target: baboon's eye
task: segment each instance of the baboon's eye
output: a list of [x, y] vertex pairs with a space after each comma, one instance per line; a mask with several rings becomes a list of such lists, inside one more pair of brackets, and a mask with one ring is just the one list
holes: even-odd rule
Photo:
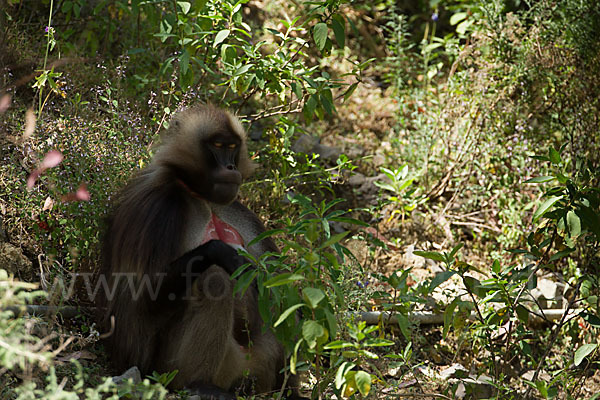
[[217, 148], [221, 148], [223, 147], [223, 143], [221, 142], [214, 142], [213, 145]]
[[232, 143], [228, 145], [228, 148], [233, 149], [237, 146], [235, 143]]

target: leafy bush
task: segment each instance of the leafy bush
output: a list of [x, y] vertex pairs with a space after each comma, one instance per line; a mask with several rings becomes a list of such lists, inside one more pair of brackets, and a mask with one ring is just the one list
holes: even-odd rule
[[[64, 378], [59, 380], [53, 360], [60, 348], [55, 353], [53, 341], [56, 334], [40, 337], [40, 330], [36, 329], [39, 321], [32, 317], [25, 317], [20, 315], [27, 305], [40, 298], [46, 297], [46, 293], [36, 289], [37, 285], [17, 281], [4, 270], [0, 270], [0, 337], [0, 365], [3, 369], [2, 383], [10, 383], [2, 389], [2, 398], [19, 400], [38, 399], [117, 399], [133, 395], [137, 398], [150, 399], [165, 399], [166, 389], [159, 384], [153, 384], [147, 379], [137, 384], [127, 381], [119, 386], [115, 385], [110, 378], [105, 378], [102, 383], [94, 387], [88, 387], [86, 374], [81, 365], [74, 361], [72, 366], [74, 373], [71, 379]], [[37, 369], [45, 371], [45, 384], [38, 383], [31, 377]], [[20, 383], [14, 384], [9, 381], [13, 376], [24, 380]], [[69, 342], [61, 345], [61, 349], [67, 347]]]

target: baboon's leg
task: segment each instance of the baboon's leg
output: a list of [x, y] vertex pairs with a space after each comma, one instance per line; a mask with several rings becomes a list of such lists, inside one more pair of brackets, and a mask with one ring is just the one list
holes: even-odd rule
[[191, 296], [187, 301], [187, 308], [182, 319], [169, 329], [167, 340], [169, 341], [158, 363], [161, 371], [179, 370], [172, 383], [173, 388], [182, 388], [192, 384], [196, 386], [204, 384], [229, 390], [233, 384], [241, 379], [246, 365], [246, 358], [232, 336], [234, 299], [232, 293], [233, 285], [228, 274], [219, 266], [211, 266], [195, 280], [191, 292]]
[[250, 376], [256, 379], [256, 385], [255, 389], [257, 393], [262, 393], [279, 389], [276, 384], [279, 371], [284, 367], [283, 352], [283, 348], [272, 332], [267, 330], [253, 341], [249, 350], [249, 362]]

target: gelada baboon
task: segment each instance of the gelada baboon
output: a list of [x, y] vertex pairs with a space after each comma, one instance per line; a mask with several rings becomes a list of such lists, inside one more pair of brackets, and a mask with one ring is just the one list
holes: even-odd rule
[[[265, 230], [257, 216], [236, 200], [240, 183], [254, 168], [247, 155], [244, 131], [239, 121], [229, 113], [212, 106], [199, 106], [182, 112], [174, 117], [150, 165], [133, 178], [117, 197], [104, 242], [101, 278], [106, 280], [107, 296], [101, 303], [106, 312], [104, 319], [113, 329], [109, 345], [116, 367], [124, 369], [136, 364], [143, 374], [179, 370], [171, 384], [171, 388], [187, 388], [206, 397], [231, 398], [234, 391], [261, 393], [279, 390], [283, 381], [280, 371], [284, 366], [283, 348], [270, 330], [265, 328], [258, 311], [256, 286], [252, 284], [243, 296], [233, 294], [230, 274], [246, 262], [233, 247], [241, 246], [255, 256], [278, 249], [269, 238], [247, 248], [246, 244]], [[291, 397], [298, 397], [295, 388]]]

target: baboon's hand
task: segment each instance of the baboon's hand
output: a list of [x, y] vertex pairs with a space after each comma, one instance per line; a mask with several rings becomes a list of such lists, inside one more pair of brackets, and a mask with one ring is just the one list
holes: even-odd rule
[[202, 268], [206, 268], [213, 264], [221, 267], [230, 274], [232, 274], [241, 266], [248, 261], [237, 253], [237, 250], [221, 240], [210, 240], [190, 252], [192, 257], [196, 257], [202, 260]]

